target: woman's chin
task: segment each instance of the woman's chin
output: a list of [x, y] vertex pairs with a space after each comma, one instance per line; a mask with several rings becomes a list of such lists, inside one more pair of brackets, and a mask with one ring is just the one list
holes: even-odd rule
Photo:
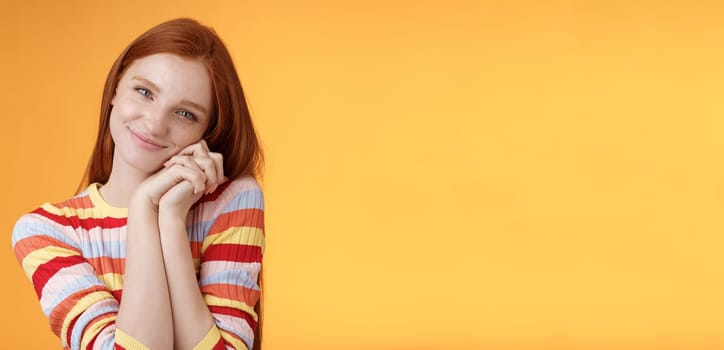
[[130, 167], [134, 169], [140, 173], [146, 174], [147, 177], [163, 169], [163, 162], [156, 160], [152, 161], [147, 159], [134, 159], [127, 162]]

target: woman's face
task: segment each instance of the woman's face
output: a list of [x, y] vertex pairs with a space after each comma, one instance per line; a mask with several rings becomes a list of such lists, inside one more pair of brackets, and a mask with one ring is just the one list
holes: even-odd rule
[[205, 66], [200, 60], [183, 57], [172, 54], [162, 53], [148, 56], [135, 60], [123, 74], [117, 86], [112, 102], [112, 108], [110, 116], [110, 131], [115, 144], [114, 163], [120, 162], [148, 174], [156, 172], [164, 162], [187, 146], [200, 140], [205, 132], [210, 122], [212, 107], [212, 90], [210, 76]]

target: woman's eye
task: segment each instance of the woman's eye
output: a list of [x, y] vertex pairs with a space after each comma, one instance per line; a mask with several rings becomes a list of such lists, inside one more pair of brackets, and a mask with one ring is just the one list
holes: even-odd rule
[[194, 114], [190, 112], [183, 110], [182, 110], [178, 112], [181, 116], [187, 119], [191, 120], [195, 120], [196, 118]]
[[147, 89], [142, 87], [135, 88], [135, 90], [140, 94], [146, 97], [150, 97], [151, 95], [151, 91]]

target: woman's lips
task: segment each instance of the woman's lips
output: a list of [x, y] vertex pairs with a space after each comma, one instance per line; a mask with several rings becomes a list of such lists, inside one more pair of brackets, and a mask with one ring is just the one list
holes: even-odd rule
[[165, 148], [165, 146], [160, 145], [157, 143], [142, 135], [135, 132], [129, 128], [129, 131], [132, 135], [134, 140], [137, 144], [143, 148], [151, 150], [157, 150]]

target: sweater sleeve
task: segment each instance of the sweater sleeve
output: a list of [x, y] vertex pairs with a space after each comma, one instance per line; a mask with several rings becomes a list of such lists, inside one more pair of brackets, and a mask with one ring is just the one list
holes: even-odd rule
[[199, 282], [203, 297], [211, 312], [216, 324], [196, 349], [215, 349], [219, 348], [252, 349], [258, 318], [254, 308], [260, 297], [259, 277], [264, 246], [264, 230], [263, 195], [256, 181], [248, 177], [232, 181], [217, 199], [218, 206], [209, 222], [208, 231], [201, 247], [201, 262]]
[[109, 289], [98, 277], [94, 268], [81, 254], [80, 244], [67, 231], [73, 230], [73, 222], [63, 222], [62, 218], [48, 212], [44, 206], [20, 218], [14, 228], [12, 238], [13, 251], [24, 272], [31, 282], [39, 300], [43, 312], [48, 318], [52, 332], [59, 337], [64, 348], [75, 349], [137, 349], [138, 342], [128, 336], [116, 338], [115, 322], [119, 304]]

